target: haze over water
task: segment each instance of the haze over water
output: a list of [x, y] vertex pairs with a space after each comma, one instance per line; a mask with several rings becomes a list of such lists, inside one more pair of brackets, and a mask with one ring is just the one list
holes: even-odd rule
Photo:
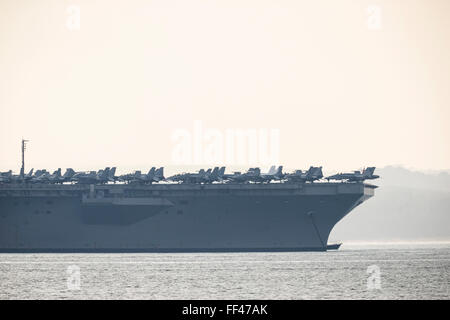
[[[441, 244], [363, 245], [348, 245], [335, 252], [259, 253], [120, 254], [0, 254], [0, 299], [450, 299], [450, 244]], [[77, 267], [79, 268], [79, 290], [75, 279]]]

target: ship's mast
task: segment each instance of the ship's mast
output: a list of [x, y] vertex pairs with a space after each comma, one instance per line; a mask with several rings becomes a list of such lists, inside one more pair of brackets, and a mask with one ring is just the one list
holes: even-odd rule
[[30, 141], [22, 138], [22, 162], [21, 173], [20, 171], [21, 178], [24, 178], [25, 172], [25, 163], [24, 158], [26, 147], [26, 142]]

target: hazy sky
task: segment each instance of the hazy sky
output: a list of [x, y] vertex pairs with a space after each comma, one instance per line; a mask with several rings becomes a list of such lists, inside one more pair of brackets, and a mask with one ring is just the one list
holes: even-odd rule
[[[382, 166], [396, 164], [419, 169], [450, 169], [450, 58], [450, 0], [390, 0], [386, 1], [344, 0], [272, 1], [256, 0], [124, 1], [0, 0], [0, 170], [20, 169], [20, 140], [22, 136], [31, 140], [27, 153], [27, 167], [70, 167], [86, 169], [109, 165], [132, 166], [171, 165], [174, 142], [170, 139], [176, 130], [184, 129], [194, 132], [194, 122], [199, 119], [204, 127], [224, 132], [228, 129], [278, 129], [280, 134], [279, 161], [286, 166], [303, 168], [313, 164], [335, 169], [350, 170], [366, 165]], [[73, 24], [74, 12], [66, 10], [73, 5], [80, 10], [80, 28]], [[380, 13], [370, 11], [374, 4]]]

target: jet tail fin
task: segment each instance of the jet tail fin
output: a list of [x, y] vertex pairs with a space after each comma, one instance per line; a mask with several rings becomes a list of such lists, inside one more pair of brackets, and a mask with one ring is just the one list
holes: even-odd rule
[[321, 167], [317, 167], [315, 172], [315, 176], [319, 179], [321, 179], [323, 177], [322, 166]]
[[282, 172], [283, 166], [279, 166], [276, 172], [277, 177], [278, 176], [282, 175]]
[[276, 166], [272, 165], [274, 166], [271, 166], [267, 174], [270, 175], [274, 175], [276, 172]]
[[159, 178], [161, 180], [165, 179], [164, 178], [164, 167], [161, 167], [155, 171], [155, 177]]
[[64, 172], [64, 176], [62, 177], [67, 178], [71, 178], [75, 173], [75, 171], [71, 168], [67, 168], [65, 174]]
[[109, 177], [110, 179], [114, 179], [116, 170], [116, 167], [112, 167], [109, 172], [108, 178]]
[[156, 168], [154, 167], [152, 167], [149, 171], [147, 175], [151, 177], [154, 176]]
[[374, 174], [375, 168], [376, 167], [369, 167], [365, 169], [364, 168], [363, 174], [366, 176], [372, 176]]

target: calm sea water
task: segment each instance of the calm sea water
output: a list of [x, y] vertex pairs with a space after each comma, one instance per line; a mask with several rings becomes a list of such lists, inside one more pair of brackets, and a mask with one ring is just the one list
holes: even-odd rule
[[129, 254], [0, 254], [0, 299], [450, 299], [450, 244], [443, 245], [361, 246], [344, 246], [337, 252], [273, 253]]

